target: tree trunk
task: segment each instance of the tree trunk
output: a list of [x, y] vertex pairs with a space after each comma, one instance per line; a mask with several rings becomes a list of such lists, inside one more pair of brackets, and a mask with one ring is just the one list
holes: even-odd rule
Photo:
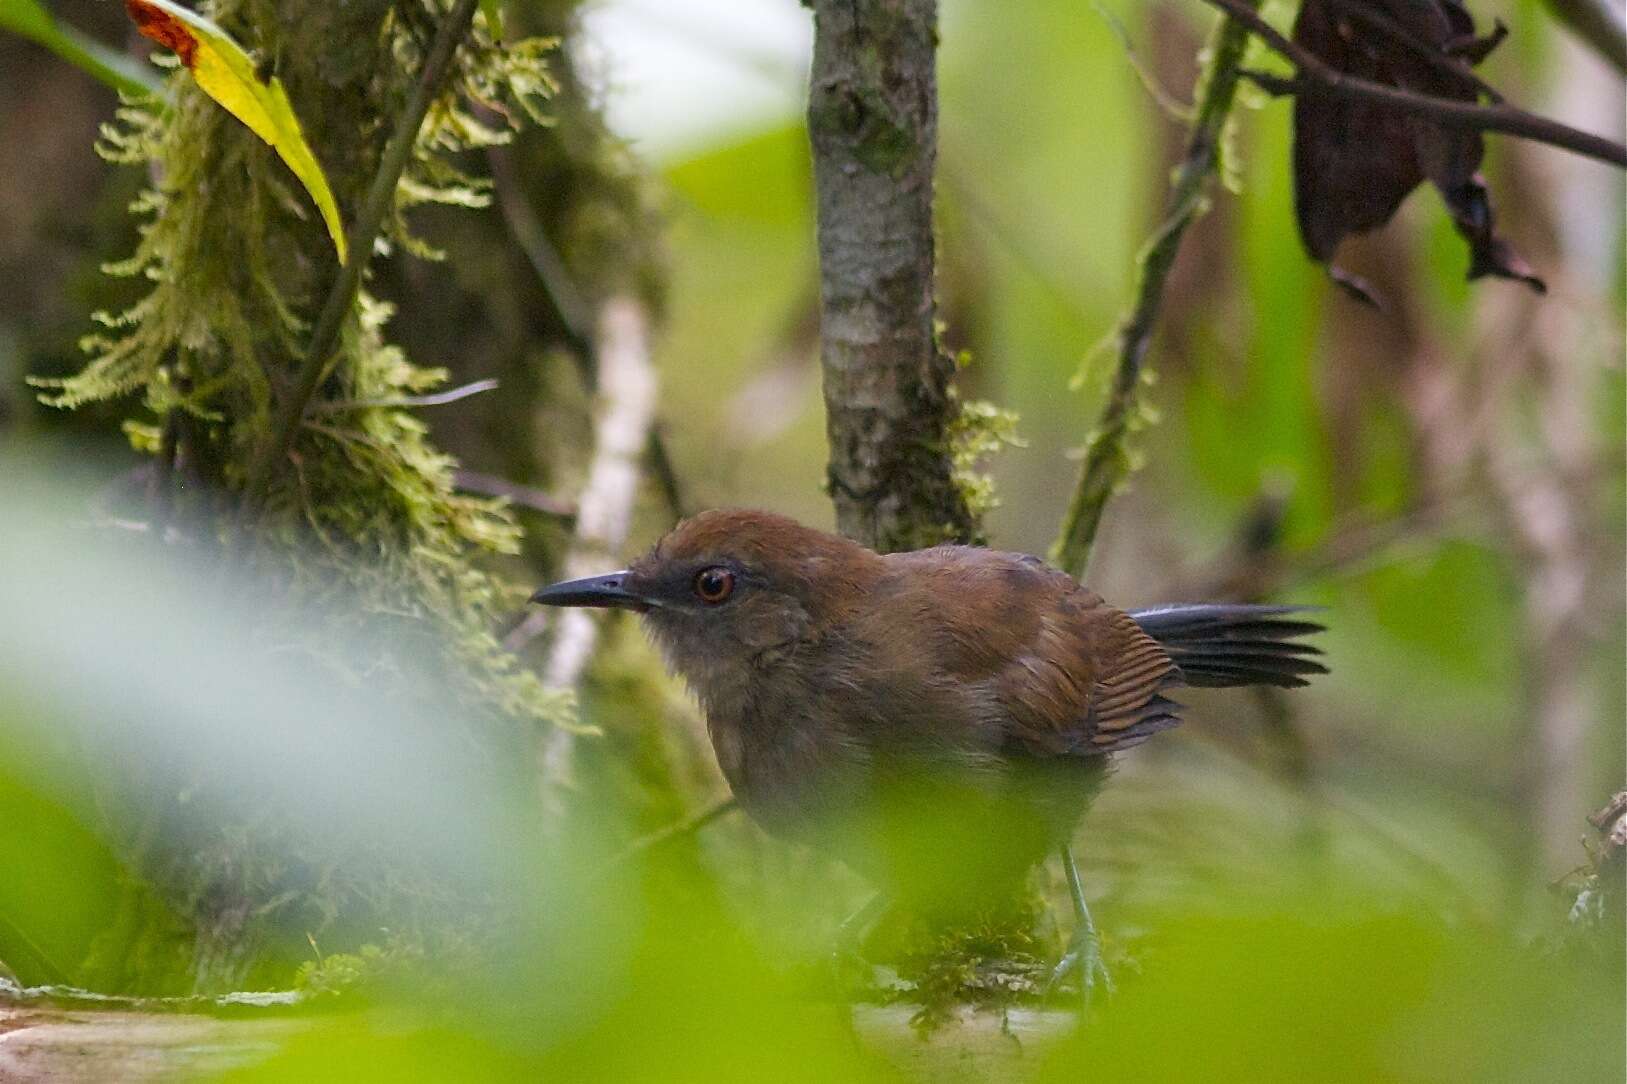
[[910, 549], [950, 540], [975, 541], [980, 527], [954, 477], [949, 427], [959, 411], [949, 388], [954, 366], [936, 338], [934, 292], [933, 175], [936, 153], [936, 0], [813, 0], [816, 24], [808, 120], [814, 158], [822, 297], [822, 358], [830, 456], [828, 482], [841, 532], [885, 552]]

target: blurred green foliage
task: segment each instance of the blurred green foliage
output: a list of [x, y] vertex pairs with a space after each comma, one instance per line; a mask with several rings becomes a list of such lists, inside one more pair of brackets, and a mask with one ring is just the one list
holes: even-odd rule
[[[1309, 778], [1289, 773], [1270, 704], [1193, 695], [1190, 725], [1127, 756], [1079, 839], [1085, 879], [1121, 989], [1073, 1040], [1027, 1040], [1020, 1069], [1047, 1078], [1258, 1080], [1620, 1080], [1623, 953], [1618, 939], [1566, 929], [1567, 896], [1546, 887], [1582, 855], [1583, 819], [1623, 779], [1622, 453], [1623, 194], [1619, 175], [1495, 140], [1488, 167], [1506, 229], [1557, 288], [1540, 303], [1501, 283], [1464, 284], [1462, 247], [1427, 193], [1350, 258], [1396, 302], [1388, 314], [1362, 312], [1320, 280], [1293, 235], [1286, 105], [1253, 102], [1232, 136], [1241, 194], [1221, 193], [1183, 251], [1151, 362], [1161, 420], [1138, 438], [1145, 465], [1108, 513], [1094, 585], [1126, 605], [1209, 583], [1261, 492], [1287, 494], [1279, 550], [1291, 598], [1330, 606], [1332, 679], [1281, 704], [1309, 751]], [[255, 889], [255, 982], [341, 991], [284, 1051], [234, 1075], [258, 1080], [779, 1079], [946, 1078], [988, 1052], [951, 1024], [924, 1047], [928, 1067], [851, 1034], [826, 972], [836, 922], [865, 895], [856, 877], [727, 818], [618, 863], [628, 846], [721, 796], [697, 715], [626, 618], [613, 621], [582, 694], [582, 774], [563, 841], [535, 826], [526, 735], [497, 725], [502, 752], [471, 753], [467, 704], [451, 703], [412, 614], [310, 637], [264, 584], [212, 595], [192, 560], [125, 528], [143, 496], [109, 441], [92, 489], [68, 483], [59, 450], [89, 461], [89, 440], [21, 391], [24, 373], [65, 373], [63, 355], [107, 290], [93, 265], [128, 252], [128, 183], [88, 152], [112, 105], [5, 38], [0, 55], [0, 103], [15, 168], [0, 177], [0, 363], [6, 514], [0, 526], [0, 824], [0, 958], [26, 982], [92, 981], [153, 994], [191, 989], [200, 887], [143, 880], [133, 861], [158, 846]], [[1103, 381], [1068, 382], [1119, 314], [1181, 131], [1144, 93], [1112, 28], [1076, 2], [948, 3], [942, 52], [941, 275], [947, 342], [976, 356], [962, 388], [1015, 412], [1025, 444], [994, 455], [996, 544], [1042, 553], [1066, 502], [1074, 449], [1096, 417]], [[730, 132], [652, 165], [668, 191], [662, 420], [691, 504], [758, 504], [826, 525], [809, 156], [798, 118]], [[580, 479], [581, 418], [557, 418], [555, 343], [526, 320], [542, 306], [494, 211], [464, 227], [428, 215], [424, 235], [448, 252], [450, 272], [402, 259], [380, 269], [380, 293], [402, 303], [390, 332], [416, 362], [477, 380], [494, 358], [540, 378], [505, 382], [502, 409], [475, 401], [422, 416], [433, 440], [483, 467], [525, 463], [567, 494]], [[1577, 55], [1534, 3], [1503, 8], [1514, 35], [1486, 72], [1516, 100], [1619, 113], [1619, 87]], [[1544, 655], [1540, 609], [1565, 567], [1522, 541], [1499, 454], [1560, 507], [1583, 600]], [[1196, 5], [1114, 3], [1148, 72], [1177, 97], [1188, 94], [1208, 13]], [[1544, 685], [1568, 659], [1583, 752], [1557, 796], [1561, 839], [1534, 857]], [[1294, 571], [1363, 524], [1422, 507], [1445, 509], [1415, 531], [1346, 560]], [[549, 171], [566, 263], [609, 250], [569, 199], [586, 180]], [[508, 20], [553, 19], [571, 5], [514, 3]], [[520, 574], [541, 580], [559, 546], [531, 550]], [[670, 523], [665, 508], [640, 514], [634, 547]], [[1433, 410], [1485, 390], [1482, 413]], [[613, 283], [617, 270], [587, 261], [582, 278]], [[31, 98], [51, 102], [50, 123], [22, 109]], [[536, 174], [570, 157], [549, 144]], [[1054, 869], [1038, 885], [1062, 899]]]
[[40, 0], [0, 0], [0, 29], [11, 31], [37, 42], [92, 76], [122, 93], [139, 96], [157, 91], [160, 86], [159, 73], [152, 67], [113, 49], [69, 26], [58, 22]]
[[[311, 867], [356, 887], [327, 918], [296, 905], [273, 908], [260, 935], [284, 938], [273, 959], [304, 959], [299, 986], [323, 1012], [297, 1023], [275, 1052], [224, 1074], [224, 1080], [500, 1080], [521, 1076], [671, 1080], [985, 1079], [994, 1075], [1227, 1080], [1527, 1080], [1556, 1066], [1567, 1080], [1608, 1080], [1620, 1062], [1621, 931], [1567, 927], [1561, 900], [1534, 926], [1516, 930], [1469, 876], [1428, 856], [1463, 849], [1464, 828], [1413, 822], [1404, 843], [1364, 815], [1333, 814], [1218, 746], [1131, 759], [1084, 837], [1119, 989], [1072, 1039], [1069, 1012], [1041, 1013], [1030, 995], [1010, 999], [1012, 1039], [994, 1017], [965, 1024], [953, 1012], [923, 1040], [905, 1022], [856, 1024], [831, 975], [832, 926], [859, 888], [811, 855], [788, 881], [753, 856], [787, 847], [738, 836], [738, 821], [630, 852], [628, 843], [682, 815], [670, 796], [689, 786], [681, 737], [694, 709], [662, 690], [629, 623], [616, 628], [584, 713], [604, 730], [564, 833], [538, 834], [525, 781], [461, 752], [455, 706], [422, 687], [388, 691], [349, 667], [352, 650], [330, 644], [322, 664], [337, 684], [278, 658], [299, 648], [298, 629], [251, 584], [192, 575], [196, 567], [140, 537], [110, 537], [76, 517], [86, 498], [57, 480], [20, 487], [21, 518], [0, 529], [0, 603], [12, 618], [0, 640], [0, 798], [9, 828], [0, 855], [0, 954], [31, 978], [79, 979], [86, 945], [103, 940], [130, 872], [109, 846], [124, 835], [120, 818], [159, 808], [158, 836], [202, 845], [273, 809], [282, 828], [254, 859], [294, 873]], [[417, 916], [408, 927], [349, 930], [363, 914]], [[1320, 820], [1323, 836], [1307, 849], [1301, 830]], [[323, 944], [357, 942], [359, 951], [324, 954]], [[152, 771], [203, 761], [208, 772]], [[132, 631], [164, 630], [132, 650]], [[129, 937], [130, 948], [151, 952], [152, 937]], [[904, 980], [947, 981], [929, 968]], [[639, 723], [653, 708], [664, 729]]]

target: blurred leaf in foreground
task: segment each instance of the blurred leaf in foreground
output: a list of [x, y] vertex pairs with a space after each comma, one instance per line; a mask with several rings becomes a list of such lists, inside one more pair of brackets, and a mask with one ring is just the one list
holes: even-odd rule
[[1290, 911], [1207, 916], [1197, 912], [1161, 931], [1137, 975], [1071, 1047], [1058, 1055], [1041, 1079], [1265, 1081], [1619, 1081], [1623, 1060], [1619, 940], [1552, 949], [1488, 928], [1456, 928], [1433, 915], [1376, 901], [1353, 905], [1350, 893], [1336, 893], [1323, 899], [1302, 898]]
[[481, 0], [480, 11], [485, 21], [488, 32], [494, 40], [501, 40], [503, 33], [503, 25], [502, 4], [501, 0]]
[[347, 244], [339, 210], [324, 173], [308, 143], [281, 80], [274, 74], [265, 73], [242, 47], [214, 23], [169, 0], [126, 0], [126, 8], [143, 35], [174, 51], [204, 91], [275, 150], [307, 189], [325, 222], [341, 264], [348, 260]]
[[56, 20], [39, 0], [0, 0], [0, 28], [8, 29], [45, 47], [115, 89], [133, 96], [159, 92], [161, 82], [156, 71], [149, 65], [121, 53]]

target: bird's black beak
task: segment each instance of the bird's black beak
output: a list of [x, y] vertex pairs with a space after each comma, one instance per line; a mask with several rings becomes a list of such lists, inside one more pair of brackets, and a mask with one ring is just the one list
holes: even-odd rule
[[626, 570], [560, 582], [539, 589], [530, 598], [531, 602], [545, 605], [567, 607], [621, 608], [643, 612], [649, 609], [649, 603], [640, 595], [625, 586], [630, 573]]

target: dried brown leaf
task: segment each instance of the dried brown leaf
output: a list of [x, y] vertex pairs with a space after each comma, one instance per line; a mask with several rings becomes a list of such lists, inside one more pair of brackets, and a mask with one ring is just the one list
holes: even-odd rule
[[[1544, 284], [1506, 241], [1496, 235], [1489, 193], [1478, 171], [1484, 150], [1479, 132], [1451, 129], [1396, 109], [1304, 88], [1295, 99], [1293, 164], [1297, 216], [1303, 242], [1311, 258], [1329, 265], [1341, 240], [1385, 224], [1409, 193], [1426, 180], [1439, 190], [1459, 231], [1470, 246], [1469, 279], [1492, 275], [1521, 281], [1542, 293]], [[1295, 41], [1338, 71], [1419, 94], [1475, 102], [1482, 91], [1467, 67], [1482, 60], [1507, 33], [1500, 24], [1487, 36], [1477, 38], [1469, 12], [1456, 0], [1304, 0], [1292, 33]], [[1376, 300], [1357, 279], [1331, 268], [1335, 281], [1366, 301]]]

